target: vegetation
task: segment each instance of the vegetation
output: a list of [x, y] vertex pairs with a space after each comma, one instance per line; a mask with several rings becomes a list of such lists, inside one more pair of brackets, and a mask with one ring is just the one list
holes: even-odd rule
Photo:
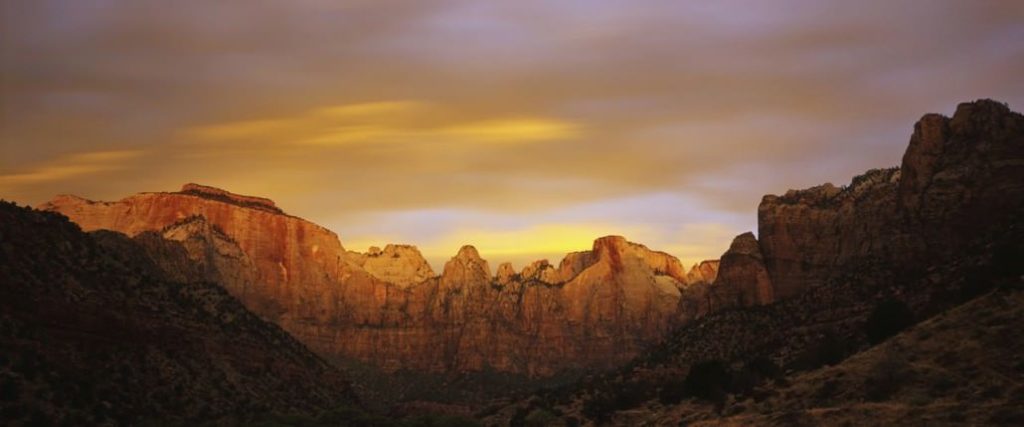
[[869, 341], [873, 344], [877, 344], [911, 326], [914, 322], [913, 314], [907, 304], [899, 300], [890, 299], [882, 302], [875, 306], [865, 324], [865, 332]]
[[316, 416], [310, 416], [301, 414], [279, 415], [268, 415], [249, 424], [260, 427], [480, 427], [479, 423], [474, 420], [464, 417], [448, 415], [422, 415], [398, 419], [372, 414], [352, 406], [343, 406], [323, 412]]

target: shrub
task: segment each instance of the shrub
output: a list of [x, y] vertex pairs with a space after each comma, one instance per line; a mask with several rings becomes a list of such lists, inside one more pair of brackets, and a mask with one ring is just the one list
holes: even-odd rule
[[391, 419], [376, 415], [367, 413], [360, 409], [347, 406], [340, 406], [331, 410], [323, 412], [316, 418], [316, 422], [321, 425], [344, 426], [388, 427], [394, 424]]
[[684, 388], [687, 395], [715, 402], [723, 401], [731, 382], [731, 376], [727, 367], [722, 361], [715, 360], [698, 363], [692, 366], [684, 382]]
[[608, 394], [600, 392], [596, 392], [592, 395], [587, 397], [584, 401], [582, 407], [582, 411], [583, 415], [590, 419], [600, 422], [608, 419], [608, 417], [615, 409], [612, 404], [611, 399]]
[[913, 324], [913, 315], [909, 308], [904, 302], [897, 300], [887, 300], [878, 304], [872, 311], [865, 325], [865, 332], [869, 340], [873, 344], [877, 344], [900, 332]]
[[678, 404], [685, 396], [684, 382], [676, 379], [665, 382], [659, 392], [658, 398], [661, 403], [665, 405], [671, 405]]
[[1004, 277], [1018, 277], [1024, 274], [1024, 246], [1017, 242], [1005, 243], [998, 246], [995, 250], [993, 255], [992, 264], [994, 272], [997, 276]]
[[18, 383], [13, 378], [5, 377], [0, 382], [0, 401], [7, 402], [11, 402], [17, 400], [20, 394], [20, 388]]
[[654, 386], [646, 382], [638, 381], [628, 381], [618, 385], [620, 386], [614, 391], [614, 409], [621, 410], [634, 408], [653, 397]]
[[552, 413], [544, 409], [539, 408], [532, 411], [525, 419], [524, 425], [528, 427], [546, 427], [564, 424]]
[[[424, 415], [405, 421], [399, 425], [407, 427], [478, 427], [481, 425], [474, 420], [460, 416], [446, 415]], [[362, 424], [353, 424], [357, 426]]]
[[771, 380], [777, 378], [781, 375], [781, 369], [770, 359], [764, 356], [758, 356], [746, 362], [740, 371], [734, 374], [731, 389], [734, 393], [746, 393], [767, 380]]
[[832, 331], [826, 333], [820, 340], [811, 344], [798, 355], [791, 366], [797, 370], [811, 370], [819, 368], [823, 366], [829, 366], [837, 364], [846, 358], [851, 352], [851, 346], [847, 341], [842, 339]]

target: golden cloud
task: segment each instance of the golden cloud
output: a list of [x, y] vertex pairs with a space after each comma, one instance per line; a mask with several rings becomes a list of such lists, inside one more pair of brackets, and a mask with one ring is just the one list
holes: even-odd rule
[[501, 117], [478, 120], [426, 120], [442, 116], [438, 106], [410, 100], [399, 100], [337, 105], [311, 109], [301, 114], [283, 117], [232, 122], [197, 127], [186, 130], [186, 135], [207, 142], [259, 141], [273, 143], [305, 144], [327, 146], [360, 143], [415, 142], [482, 143], [522, 143], [570, 139], [580, 136], [580, 125], [559, 119], [547, 117]]
[[561, 140], [574, 138], [579, 135], [579, 126], [560, 120], [544, 118], [518, 118], [516, 119], [502, 119], [463, 123], [439, 129], [438, 135], [456, 137], [471, 141], [509, 142], [524, 142], [550, 140]]
[[110, 150], [67, 155], [37, 166], [29, 171], [19, 173], [0, 175], [0, 187], [6, 188], [21, 185], [64, 180], [90, 174], [123, 168], [125, 162], [137, 157], [143, 153], [137, 150]]

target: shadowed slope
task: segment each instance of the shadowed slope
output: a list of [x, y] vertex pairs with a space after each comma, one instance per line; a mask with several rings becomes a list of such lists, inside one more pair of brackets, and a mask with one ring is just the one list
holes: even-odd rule
[[[0, 379], [4, 395], [0, 407], [2, 420], [75, 425], [136, 424], [147, 419], [176, 423], [216, 420], [242, 420], [268, 412], [315, 412], [355, 401], [345, 377], [276, 326], [259, 319], [216, 284], [173, 282], [148, 258], [138, 244], [115, 232], [90, 237], [60, 214], [35, 211], [0, 202], [0, 291]], [[159, 239], [150, 245], [164, 245], [161, 258], [167, 260], [187, 255], [179, 243]], [[188, 268], [192, 262], [180, 257], [177, 264]]]

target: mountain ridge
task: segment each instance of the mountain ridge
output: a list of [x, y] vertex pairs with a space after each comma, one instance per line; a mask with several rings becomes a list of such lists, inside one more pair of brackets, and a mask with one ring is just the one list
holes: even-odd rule
[[[1024, 252], [1024, 116], [995, 101], [982, 100], [960, 104], [952, 118], [927, 114], [916, 124], [900, 168], [874, 169], [857, 176], [845, 188], [827, 184], [764, 197], [758, 208], [759, 236], [737, 236], [748, 241], [736, 248], [746, 261], [729, 265], [723, 255], [716, 282], [702, 289], [708, 305], [715, 304], [715, 287], [745, 273], [756, 272], [737, 282], [749, 286], [766, 277], [776, 295], [771, 304], [746, 307], [741, 301], [717, 311], [691, 307], [697, 314], [660, 343], [617, 370], [586, 377], [575, 384], [540, 392], [537, 396], [483, 414], [494, 425], [516, 424], [532, 413], [556, 414], [584, 425], [634, 425], [638, 423], [692, 422], [688, 419], [657, 418], [669, 412], [678, 416], [677, 405], [700, 405], [708, 423], [721, 421], [722, 411], [744, 410], [730, 407], [767, 382], [832, 365], [872, 346], [872, 317], [887, 307], [901, 307], [903, 319], [922, 320], [963, 304], [993, 289], [1019, 283]], [[784, 417], [779, 420], [752, 418], [756, 423], [785, 424], [797, 421]], [[644, 422], [632, 417], [639, 414], [653, 415]], [[709, 403], [694, 403], [693, 398], [714, 399]], [[965, 405], [972, 401], [969, 397], [958, 397]]]
[[240, 423], [276, 412], [318, 412], [359, 403], [345, 374], [323, 361], [275, 324], [259, 319], [218, 285], [204, 281], [182, 281], [182, 276], [165, 276], [166, 269], [155, 265], [141, 245], [160, 246], [158, 259], [179, 268], [194, 268], [182, 243], [145, 234], [132, 239], [120, 233], [103, 231], [87, 234], [64, 216], [0, 202], [0, 270], [4, 278], [0, 291], [0, 347], [4, 356], [0, 369], [3, 384], [2, 419], [27, 425], [128, 425], [155, 422], [185, 425], [213, 421]]
[[[528, 265], [516, 274], [506, 267], [493, 272], [473, 246], [464, 246], [436, 275], [414, 245], [393, 244], [362, 253], [345, 249], [336, 233], [303, 219], [285, 214], [270, 200], [187, 183], [180, 192], [141, 193], [113, 202], [95, 202], [72, 196], [57, 197], [39, 208], [64, 213], [87, 230], [110, 229], [133, 236], [153, 232], [188, 243], [191, 258], [207, 267], [203, 277], [218, 281], [255, 312], [287, 329], [321, 355], [351, 357], [391, 370], [409, 368], [431, 371], [476, 371], [490, 369], [545, 377], [567, 370], [608, 368], [657, 340], [677, 322], [677, 302], [688, 284], [687, 272], [676, 257], [626, 240], [622, 235], [596, 238], [591, 250], [568, 253], [556, 267], [543, 259]], [[205, 225], [192, 228], [178, 223], [199, 216]], [[225, 251], [235, 253], [227, 257], [217, 254]]]

